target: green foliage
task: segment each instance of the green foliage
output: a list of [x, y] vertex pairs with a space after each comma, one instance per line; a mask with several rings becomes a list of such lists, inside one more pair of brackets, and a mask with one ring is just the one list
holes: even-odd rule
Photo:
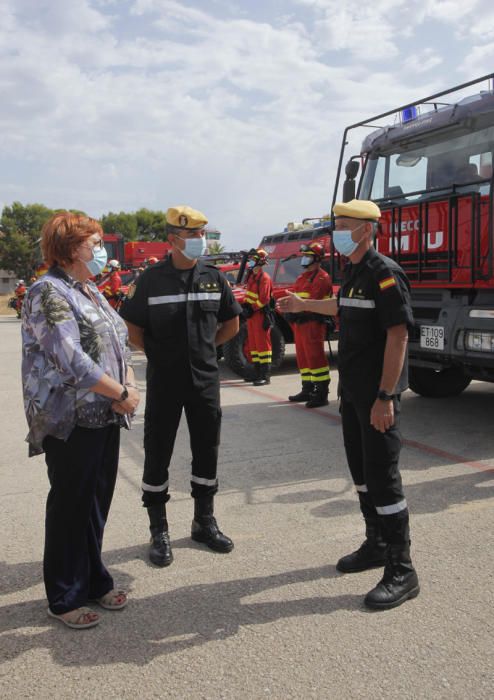
[[221, 245], [218, 241], [214, 241], [212, 242], [208, 242], [208, 248], [209, 254], [214, 255], [218, 255], [224, 252], [225, 249], [223, 245]]
[[100, 220], [104, 233], [119, 233], [123, 235], [124, 239], [130, 241], [138, 239], [137, 230], [137, 223], [135, 214], [133, 213], [120, 212], [120, 213], [109, 212], [109, 213], [102, 216]]
[[17, 277], [28, 277], [32, 274], [35, 267], [40, 261], [40, 250], [37, 242], [41, 234], [41, 230], [45, 222], [53, 215], [54, 211], [41, 204], [30, 204], [24, 205], [19, 202], [15, 202], [10, 206], [5, 206], [0, 217], [0, 268], [13, 272]]
[[[11, 271], [18, 277], [30, 277], [36, 267], [42, 260], [38, 242], [43, 225], [53, 214], [65, 210], [61, 209], [52, 210], [41, 204], [29, 204], [25, 205], [15, 201], [11, 206], [5, 206], [0, 217], [0, 269]], [[142, 208], [135, 212], [109, 212], [101, 217], [101, 223], [104, 233], [121, 233], [125, 240], [165, 240], [166, 215], [163, 211]], [[86, 214], [80, 210], [70, 209], [71, 213]]]
[[165, 235], [166, 217], [164, 212], [160, 211], [153, 211], [145, 208], [141, 208], [135, 213], [139, 240], [165, 240]]
[[126, 212], [115, 213], [111, 212], [101, 217], [101, 223], [105, 233], [118, 233], [122, 234], [125, 240], [165, 240], [165, 230], [166, 220], [165, 213], [161, 211], [155, 211], [144, 208], [142, 208], [137, 211], [128, 213]]

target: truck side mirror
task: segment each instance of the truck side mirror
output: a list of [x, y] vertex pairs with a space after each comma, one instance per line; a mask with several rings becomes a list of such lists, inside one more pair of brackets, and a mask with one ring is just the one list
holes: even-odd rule
[[343, 201], [347, 202], [355, 198], [356, 187], [355, 178], [357, 176], [359, 169], [359, 164], [357, 160], [350, 159], [345, 166], [345, 170], [346, 178], [343, 184]]

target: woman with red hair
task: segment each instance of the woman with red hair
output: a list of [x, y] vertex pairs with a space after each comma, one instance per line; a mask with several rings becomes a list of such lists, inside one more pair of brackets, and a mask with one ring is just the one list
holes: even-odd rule
[[106, 609], [119, 610], [127, 605], [127, 593], [115, 588], [112, 577], [101, 560], [102, 539], [115, 485], [118, 464], [120, 427], [130, 427], [130, 419], [140, 400], [134, 380], [126, 326], [90, 279], [104, 269], [107, 258], [101, 226], [96, 220], [78, 214], [59, 212], [46, 223], [42, 231], [41, 248], [49, 270], [30, 287], [25, 299], [22, 321], [23, 354], [22, 373], [25, 409], [29, 430], [27, 438], [30, 456], [44, 453], [50, 486], [47, 502], [45, 528], [44, 579], [49, 604], [48, 615], [77, 630], [92, 627], [99, 623], [99, 615], [86, 606], [91, 599]]

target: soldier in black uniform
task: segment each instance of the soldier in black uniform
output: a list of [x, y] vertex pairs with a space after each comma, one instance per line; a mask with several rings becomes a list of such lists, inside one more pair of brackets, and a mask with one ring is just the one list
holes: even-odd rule
[[131, 344], [145, 352], [147, 359], [147, 389], [144, 434], [143, 504], [148, 510], [151, 534], [150, 560], [156, 565], [168, 566], [173, 558], [170, 543], [165, 505], [168, 500], [168, 470], [183, 408], [188, 422], [192, 455], [191, 487], [195, 505], [191, 537], [216, 551], [230, 552], [234, 543], [219, 530], [213, 514], [213, 501], [218, 489], [217, 465], [221, 418], [219, 383], [216, 346], [226, 342], [238, 332], [240, 305], [236, 302], [226, 278], [216, 267], [197, 260], [206, 251], [204, 227], [208, 222], [203, 213], [186, 206], [176, 206], [167, 211], [167, 236], [173, 250], [168, 258], [148, 268], [142, 273], [120, 312], [127, 323]]
[[337, 568], [344, 573], [362, 571], [384, 565], [384, 577], [367, 595], [364, 603], [375, 610], [396, 607], [419, 593], [418, 577], [410, 559], [409, 515], [398, 465], [401, 446], [401, 436], [399, 430], [400, 394], [408, 387], [407, 368], [407, 350], [408, 330], [413, 324], [409, 283], [402, 269], [393, 261], [378, 253], [372, 244], [380, 214], [379, 208], [371, 201], [353, 200], [334, 206], [335, 222], [332, 245], [349, 260], [337, 300], [303, 300], [291, 295], [279, 301], [280, 310], [297, 311], [306, 310], [332, 315], [339, 314], [340, 324], [339, 349], [340, 405], [345, 449], [350, 470], [359, 498], [361, 510], [366, 523], [366, 539], [357, 551], [343, 557], [337, 562]]

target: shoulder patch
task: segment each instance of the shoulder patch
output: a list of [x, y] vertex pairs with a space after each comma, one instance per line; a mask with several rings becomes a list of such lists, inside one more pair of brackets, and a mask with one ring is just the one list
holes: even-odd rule
[[389, 276], [385, 278], [378, 282], [380, 290], [383, 291], [391, 287], [396, 286], [396, 280], [394, 276]]

